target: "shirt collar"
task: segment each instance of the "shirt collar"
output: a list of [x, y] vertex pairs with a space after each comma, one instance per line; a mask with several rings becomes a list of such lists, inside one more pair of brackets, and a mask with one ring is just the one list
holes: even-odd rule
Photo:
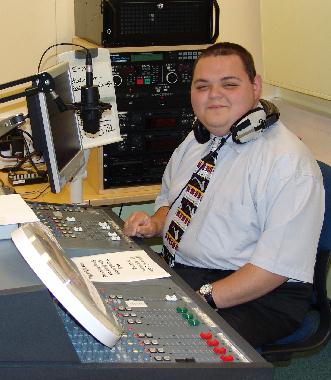
[[[245, 145], [243, 144], [239, 144], [234, 142], [232, 138], [232, 136], [230, 136], [226, 142], [225, 146], [227, 146], [231, 149], [232, 149], [237, 153], [239, 154], [240, 153], [242, 149], [242, 145]], [[212, 134], [210, 134], [210, 149], [212, 145], [215, 138], [216, 139], [217, 139], [220, 144], [222, 138], [227, 136], [216, 136]]]

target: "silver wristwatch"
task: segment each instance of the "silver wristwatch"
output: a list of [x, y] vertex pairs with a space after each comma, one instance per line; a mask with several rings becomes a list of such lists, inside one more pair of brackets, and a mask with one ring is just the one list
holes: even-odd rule
[[215, 309], [217, 308], [213, 298], [212, 296], [212, 292], [213, 288], [212, 284], [208, 283], [203, 285], [202, 285], [199, 290], [199, 293], [204, 297], [206, 301], [211, 307]]

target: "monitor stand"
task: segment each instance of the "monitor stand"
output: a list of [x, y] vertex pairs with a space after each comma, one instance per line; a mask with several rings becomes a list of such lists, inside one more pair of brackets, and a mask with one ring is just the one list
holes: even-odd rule
[[71, 181], [70, 186], [70, 202], [74, 204], [80, 204], [84, 202], [83, 197], [83, 178], [85, 178], [84, 175], [79, 177], [77, 176]]
[[72, 180], [70, 183], [70, 202], [74, 204], [80, 204], [84, 203], [83, 180], [88, 177], [87, 176], [87, 169], [86, 169], [90, 153], [90, 149], [85, 149], [84, 151], [85, 161], [85, 165], [80, 169], [76, 175]]

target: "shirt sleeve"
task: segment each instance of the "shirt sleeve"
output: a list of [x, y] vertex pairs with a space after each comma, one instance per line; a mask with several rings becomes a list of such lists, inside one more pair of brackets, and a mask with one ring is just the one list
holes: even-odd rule
[[253, 264], [274, 273], [296, 280], [307, 282], [312, 282], [318, 242], [323, 221], [325, 196], [322, 177], [316, 162], [303, 164], [288, 157], [275, 163], [269, 180], [261, 194], [261, 199], [257, 201], [257, 211], [262, 232], [250, 261]]

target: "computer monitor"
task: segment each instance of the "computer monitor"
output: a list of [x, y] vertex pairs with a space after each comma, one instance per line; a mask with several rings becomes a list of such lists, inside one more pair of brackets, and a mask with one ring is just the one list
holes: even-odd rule
[[[35, 94], [28, 94], [27, 99], [28, 111], [32, 132], [34, 146], [35, 150], [42, 154], [46, 164], [52, 193], [59, 193], [65, 184], [73, 179], [84, 165], [85, 163], [84, 153], [82, 149], [81, 137], [76, 115], [74, 110], [60, 111], [58, 107], [50, 93], [39, 92]], [[55, 91], [65, 104], [74, 103], [72, 86], [68, 62], [63, 62], [52, 67], [46, 70], [54, 79]]]

